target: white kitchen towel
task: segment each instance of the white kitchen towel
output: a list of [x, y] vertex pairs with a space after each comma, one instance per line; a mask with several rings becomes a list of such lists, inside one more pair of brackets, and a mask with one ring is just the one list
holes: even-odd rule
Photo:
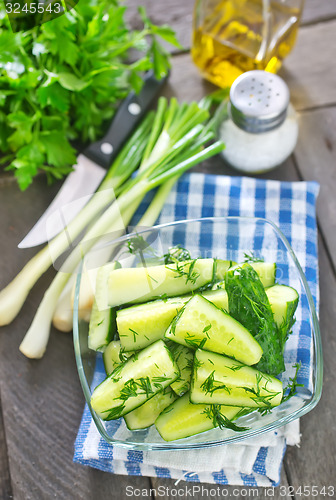
[[[197, 450], [161, 451], [136, 451], [109, 444], [101, 437], [92, 419], [90, 411], [86, 404], [75, 445], [74, 461], [117, 474], [162, 477], [206, 483], [252, 486], [273, 486], [279, 484], [282, 461], [287, 445], [298, 445], [300, 441], [299, 421], [297, 420], [277, 430], [233, 444], [224, 445]], [[283, 182], [241, 177], [216, 176], [196, 173], [191, 173], [182, 177], [168, 199], [157, 223], [164, 223], [176, 220], [218, 216], [251, 216], [269, 219], [279, 227], [288, 239], [306, 275], [315, 304], [317, 308], [319, 300], [317, 246], [317, 233], [315, 211], [315, 205], [319, 187], [316, 182]], [[291, 347], [291, 361], [301, 361], [302, 365], [298, 381], [308, 387], [311, 382], [310, 370], [312, 349], [311, 335], [309, 323], [302, 321], [296, 340]], [[96, 386], [104, 377], [102, 359], [98, 356], [92, 387]], [[116, 439], [126, 436], [128, 431], [120, 419], [114, 423], [114, 435]], [[149, 196], [140, 207], [137, 215], [139, 219], [149, 202]], [[144, 435], [144, 441], [151, 441], [151, 433], [156, 431], [151, 428]]]

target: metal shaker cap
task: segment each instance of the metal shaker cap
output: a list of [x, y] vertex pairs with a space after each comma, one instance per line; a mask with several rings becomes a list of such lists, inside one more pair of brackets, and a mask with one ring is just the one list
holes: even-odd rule
[[276, 75], [262, 70], [255, 70], [244, 73], [236, 79], [231, 87], [230, 93], [229, 114], [233, 122], [240, 128], [248, 132], [257, 134], [270, 131], [280, 126], [286, 118], [290, 97], [288, 86], [283, 79]]

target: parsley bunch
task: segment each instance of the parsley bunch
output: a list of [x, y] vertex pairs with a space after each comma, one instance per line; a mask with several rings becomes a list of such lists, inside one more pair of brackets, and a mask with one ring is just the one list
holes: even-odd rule
[[[158, 41], [158, 36], [176, 46], [180, 47], [170, 26], [153, 26], [142, 7], [139, 11], [145, 27], [141, 30], [129, 30], [124, 21], [126, 7], [120, 6], [118, 0], [80, 0], [75, 9], [51, 21], [25, 32], [13, 33], [5, 16], [0, 16], [0, 163], [5, 164], [7, 170], [13, 170], [21, 190], [26, 189], [40, 169], [46, 173], [48, 180], [59, 179], [69, 172], [76, 156], [71, 142], [76, 139], [83, 143], [96, 140], [103, 132], [106, 121], [112, 118], [120, 101], [132, 90], [140, 91], [143, 81], [141, 76], [145, 70], [153, 69], [158, 78], [164, 76], [169, 68], [169, 57]], [[135, 51], [138, 57], [133, 63], [129, 61], [129, 50]]]

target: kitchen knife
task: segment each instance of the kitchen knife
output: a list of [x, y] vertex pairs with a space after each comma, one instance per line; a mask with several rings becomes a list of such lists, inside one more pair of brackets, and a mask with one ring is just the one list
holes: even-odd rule
[[140, 93], [131, 92], [120, 105], [104, 137], [88, 146], [77, 158], [77, 163], [73, 166], [74, 170], [67, 177], [57, 195], [41, 217], [19, 244], [18, 248], [27, 248], [36, 246], [46, 242], [59, 233], [75, 216], [89, 200], [101, 182], [116, 155], [125, 141], [143, 117], [149, 106], [166, 80], [166, 78], [157, 81], [152, 71], [145, 75], [144, 84]]

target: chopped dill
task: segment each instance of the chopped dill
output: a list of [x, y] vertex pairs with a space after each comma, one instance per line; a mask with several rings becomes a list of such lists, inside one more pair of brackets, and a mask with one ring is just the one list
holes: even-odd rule
[[126, 382], [120, 392], [120, 395], [116, 398], [114, 399], [119, 399], [123, 401], [127, 400], [131, 397], [135, 397], [139, 394], [137, 394], [137, 389], [138, 387], [136, 382], [132, 379]]
[[203, 332], [204, 333], [205, 333], [208, 339], [210, 339], [209, 334], [210, 333], [208, 333], [212, 326], [211, 323], [210, 324], [204, 327]]
[[255, 252], [252, 252], [248, 253], [244, 253], [244, 262], [250, 263], [257, 262], [264, 262], [264, 257], [260, 256], [261, 257], [257, 257], [254, 253]]
[[207, 338], [206, 337], [202, 339], [196, 337], [188, 332], [186, 332], [186, 336], [184, 339], [185, 343], [190, 347], [194, 349], [200, 348], [201, 349], [203, 348], [207, 340]]
[[152, 388], [150, 380], [148, 376], [146, 377], [141, 377], [139, 380], [138, 384], [137, 384], [141, 390], [145, 393], [147, 397], [154, 392]]
[[298, 373], [301, 367], [301, 362], [297, 363], [292, 366], [295, 367], [296, 371], [295, 372], [294, 377], [290, 378], [287, 387], [284, 389], [281, 403], [282, 403], [289, 400], [289, 399], [295, 395], [297, 386], [298, 387], [303, 387], [303, 384], [299, 384], [297, 381]]
[[136, 336], [140, 335], [137, 333], [139, 332], [137, 332], [131, 328], [128, 329], [133, 333], [133, 339], [135, 344], [136, 340]]
[[108, 411], [108, 417], [107, 415], [106, 420], [111, 420], [120, 417], [125, 408], [125, 404], [124, 403], [115, 407], [104, 411], [104, 413], [107, 413]]
[[[218, 390], [225, 390], [229, 395], [231, 392], [231, 388], [224, 384], [220, 383], [220, 382], [215, 380], [215, 370], [211, 372], [211, 374], [204, 381], [200, 386], [201, 389], [204, 390], [205, 394], [206, 394], [210, 393], [211, 397], [215, 391]], [[218, 385], [215, 384], [220, 384]]]
[[169, 264], [183, 261], [190, 260], [191, 258], [190, 252], [186, 249], [184, 248], [180, 245], [176, 245], [176, 246], [169, 248], [168, 253], [164, 254], [164, 262], [165, 264]]
[[175, 278], [180, 278], [185, 277], [186, 281], [185, 282], [187, 285], [189, 281], [190, 282], [194, 285], [199, 277], [200, 277], [200, 273], [194, 271], [194, 269], [197, 259], [193, 259], [192, 261], [182, 262], [183, 263], [177, 262], [175, 263], [177, 267], [169, 267], [170, 270], [176, 274]]
[[213, 423], [214, 427], [219, 427], [220, 429], [227, 428], [239, 432], [243, 432], [249, 429], [246, 427], [238, 426], [231, 421], [221, 412], [221, 405], [209, 405], [211, 406], [206, 408], [202, 413], [206, 414], [207, 418], [211, 419]]

